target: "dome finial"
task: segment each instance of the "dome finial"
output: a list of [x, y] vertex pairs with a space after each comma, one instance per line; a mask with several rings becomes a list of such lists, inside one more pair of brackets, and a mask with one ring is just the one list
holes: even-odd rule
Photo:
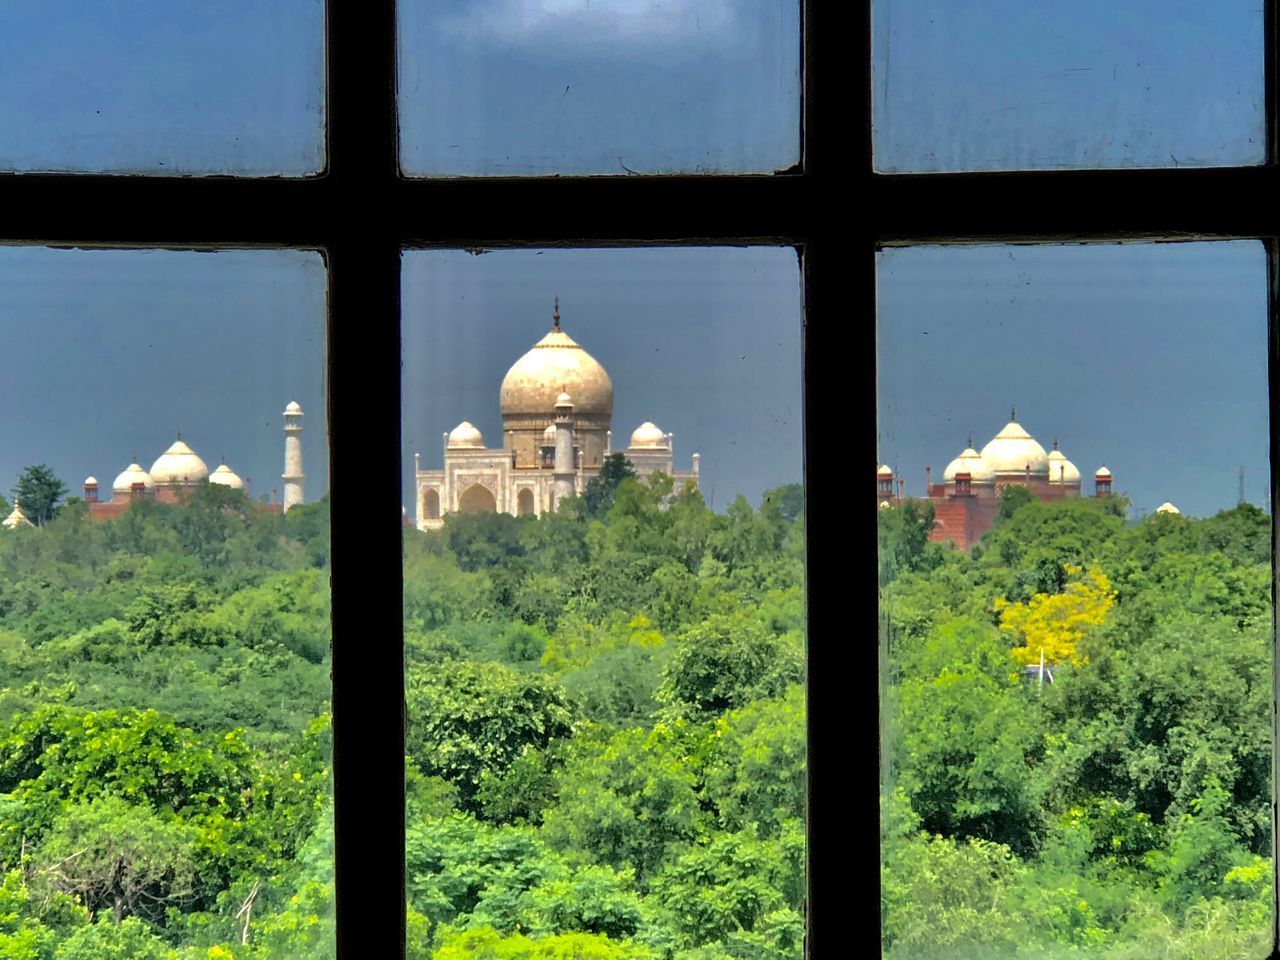
[[1053, 445], [1053, 449], [1056, 451], [1059, 450], [1059, 441], [1057, 436], [1055, 436]]
[[180, 430], [178, 430], [176, 435], [176, 439], [180, 441], [181, 439], [181, 434]]
[[558, 331], [560, 330], [559, 300], [558, 295], [554, 298], [553, 323], [553, 330]]
[[1016, 416], [1016, 406], [1011, 406], [1011, 421], [1015, 423], [1017, 419]]
[[966, 449], [973, 449], [972, 431], [969, 431]]

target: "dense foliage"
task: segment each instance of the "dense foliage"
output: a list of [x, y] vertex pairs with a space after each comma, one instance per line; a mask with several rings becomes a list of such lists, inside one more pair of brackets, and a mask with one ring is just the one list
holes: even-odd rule
[[1227, 958], [1262, 957], [1270, 950], [1272, 892], [1270, 798], [1272, 683], [1270, 517], [1247, 503], [1204, 520], [1162, 514], [1127, 524], [1120, 497], [1042, 502], [1024, 497], [1004, 503], [997, 523], [970, 555], [927, 541], [931, 510], [881, 510], [881, 650], [888, 777], [882, 801], [882, 901], [885, 954], [891, 958]]
[[[803, 542], [798, 487], [772, 491], [756, 511], [741, 498], [720, 516], [661, 476], [644, 483], [618, 469], [588, 508], [582, 499], [543, 519], [492, 514], [449, 517], [438, 532], [404, 531], [410, 958], [581, 960], [791, 960], [801, 955], [804, 851]], [[332, 956], [333, 878], [330, 792], [328, 508], [324, 502], [273, 515], [225, 489], [209, 486], [183, 507], [141, 502], [108, 523], [90, 523], [81, 502], [66, 503], [43, 527], [0, 531], [0, 959], [10, 960], [320, 960]]]

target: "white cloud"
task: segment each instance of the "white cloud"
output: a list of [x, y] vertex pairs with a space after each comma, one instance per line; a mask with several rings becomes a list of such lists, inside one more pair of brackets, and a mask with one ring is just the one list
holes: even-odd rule
[[733, 0], [473, 0], [462, 14], [446, 22], [449, 29], [470, 39], [515, 44], [554, 42], [565, 44], [617, 45], [667, 45], [694, 42], [722, 42], [728, 38], [735, 19]]

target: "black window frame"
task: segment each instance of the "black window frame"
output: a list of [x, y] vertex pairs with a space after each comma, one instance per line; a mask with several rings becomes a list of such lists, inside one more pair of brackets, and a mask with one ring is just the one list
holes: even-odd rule
[[[1280, 960], [1280, 856], [1276, 855], [1280, 774], [1280, 658], [1276, 657], [1278, 549], [1276, 507], [1280, 484], [1280, 208], [1266, 198], [1280, 196], [1280, 153], [1277, 149], [1277, 86], [1278, 0], [1263, 0], [1266, 147], [1264, 163], [1252, 167], [1013, 171], [973, 173], [876, 174], [872, 158], [871, 1], [863, 5], [858, 45], [867, 52], [861, 101], [864, 120], [859, 185], [863, 194], [875, 197], [857, 227], [859, 314], [868, 320], [859, 330], [858, 353], [869, 357], [865, 392], [858, 398], [858, 407], [877, 410], [875, 255], [885, 247], [917, 244], [1046, 243], [1259, 239], [1266, 246], [1268, 270], [1268, 381], [1270, 480], [1272, 531], [1272, 617], [1273, 695], [1272, 752], [1273, 921], [1270, 960]], [[869, 509], [856, 515], [857, 529], [852, 539], [866, 556], [872, 556], [876, 540], [876, 518]], [[880, 693], [878, 670], [865, 686], [865, 711], [859, 721], [879, 729]], [[859, 863], [879, 864], [879, 837], [868, 830], [859, 836], [868, 848], [857, 852]], [[879, 598], [868, 592], [856, 614], [860, 623], [880, 623]], [[866, 924], [875, 931], [866, 948], [880, 950], [880, 902]], [[882, 749], [876, 754], [877, 771], [890, 761]], [[863, 434], [868, 445], [877, 443], [875, 426]], [[876, 819], [877, 811], [868, 804], [867, 815]]]
[[[867, 51], [863, 7], [801, 0], [803, 56], [801, 158], [798, 167], [769, 176], [684, 175], [668, 176], [410, 179], [399, 175], [397, 154], [395, 9], [393, 0], [326, 0], [326, 166], [320, 175], [306, 178], [0, 173], [0, 242], [64, 247], [296, 248], [321, 250], [328, 270], [327, 420], [330, 436], [337, 955], [340, 960], [404, 957], [404, 721], [401, 593], [400, 254], [410, 246], [460, 247], [787, 243], [801, 254], [807, 316], [805, 335], [806, 512], [838, 517], [835, 483], [807, 470], [811, 440], [822, 433], [826, 416], [813, 401], [825, 369], [835, 362], [835, 289], [847, 282], [848, 234], [859, 177], [849, 175], [863, 146], [854, 124], [852, 149], [841, 140], [851, 129], [834, 112], [853, 103], [870, 59], [854, 57], [862, 72], [837, 67], [850, 48]], [[831, 942], [841, 939], [840, 885], [821, 882], [843, 853], [810, 849], [806, 955], [823, 955], [814, 921], [830, 915]], [[812, 710], [809, 830], [835, 837], [818, 805], [829, 768], [819, 745], [836, 739], [812, 734], [821, 725]], [[821, 652], [811, 650], [809, 697], [815, 707], [829, 702]], [[834, 577], [810, 563], [809, 620]], [[856, 375], [875, 396], [873, 351]], [[811, 525], [809, 557], [835, 537]], [[855, 268], [854, 289], [869, 290], [870, 273]]]

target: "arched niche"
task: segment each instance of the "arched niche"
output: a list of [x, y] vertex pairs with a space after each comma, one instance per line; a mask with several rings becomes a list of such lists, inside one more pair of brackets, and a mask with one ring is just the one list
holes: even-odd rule
[[465, 514], [472, 514], [490, 512], [496, 512], [496, 501], [493, 494], [482, 485], [477, 483], [472, 485], [463, 492], [459, 500], [459, 510]]
[[434, 489], [429, 488], [424, 492], [423, 499], [423, 514], [426, 519], [435, 520], [440, 518], [440, 500], [438, 492]]
[[533, 491], [528, 488], [523, 488], [518, 492], [517, 499], [517, 516], [533, 515], [535, 511], [535, 504]]

